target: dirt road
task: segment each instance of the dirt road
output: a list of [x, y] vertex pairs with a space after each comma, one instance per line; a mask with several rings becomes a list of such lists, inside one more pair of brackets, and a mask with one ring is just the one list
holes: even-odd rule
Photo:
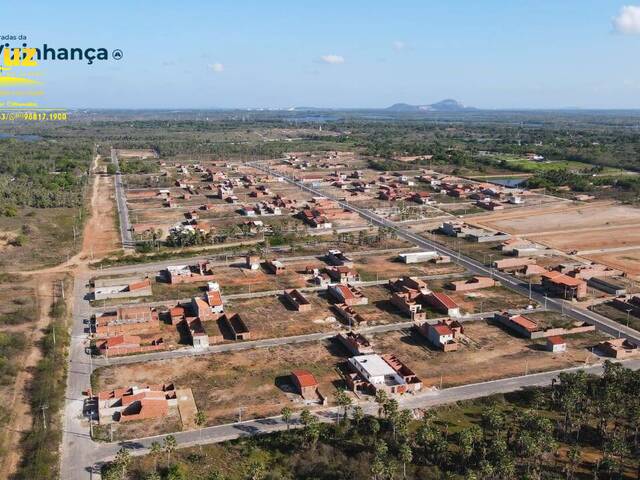
[[[40, 342], [44, 335], [44, 331], [51, 321], [50, 310], [56, 294], [60, 292], [59, 282], [69, 273], [76, 271], [84, 271], [92, 258], [99, 258], [120, 248], [119, 237], [115, 223], [112, 219], [115, 211], [112, 182], [109, 176], [99, 175], [105, 168], [98, 165], [100, 157], [96, 155], [92, 169], [94, 173], [90, 206], [90, 216], [85, 225], [81, 251], [64, 263], [51, 268], [27, 272], [15, 272], [29, 277], [33, 289], [36, 293], [37, 321], [27, 324], [30, 349], [26, 353], [13, 387], [12, 404], [5, 407], [12, 412], [11, 420], [4, 435], [3, 444], [7, 453], [1, 462], [1, 471], [0, 478], [8, 478], [15, 473], [22, 455], [19, 444], [22, 433], [28, 432], [32, 426], [33, 418], [29, 403], [28, 390], [34, 370], [42, 356]], [[68, 311], [71, 311], [71, 299], [69, 294], [67, 302]]]

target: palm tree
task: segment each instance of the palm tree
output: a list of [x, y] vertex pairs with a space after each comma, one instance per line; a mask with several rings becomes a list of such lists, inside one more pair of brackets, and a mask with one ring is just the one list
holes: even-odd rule
[[364, 412], [361, 406], [356, 405], [353, 409], [353, 420], [357, 427], [358, 427], [364, 418]]
[[123, 447], [116, 453], [115, 460], [115, 465], [117, 465], [117, 468], [121, 469], [121, 474], [122, 478], [125, 478], [127, 470], [131, 462], [131, 454], [128, 450]]
[[170, 464], [170, 461], [171, 455], [175, 450], [177, 447], [177, 442], [176, 438], [172, 435], [168, 435], [168, 436], [164, 438], [164, 450], [167, 454], [167, 468]]
[[285, 422], [287, 427], [287, 431], [288, 431], [290, 427], [290, 423], [292, 416], [292, 410], [290, 407], [286, 406], [282, 408], [281, 413], [282, 418]]
[[199, 427], [200, 447], [200, 451], [202, 451], [202, 429], [205, 424], [206, 424], [206, 419], [207, 421], [205, 414], [200, 410], [196, 413], [195, 420], [195, 424]]
[[367, 418], [367, 428], [370, 435], [371, 440], [374, 441], [377, 437], [378, 434], [380, 430], [380, 423], [378, 419], [372, 416], [371, 416]]
[[400, 446], [398, 454], [399, 454], [399, 458], [402, 463], [403, 469], [403, 478], [407, 479], [406, 478], [406, 464], [411, 462], [413, 458], [412, 448], [406, 443], [405, 443]]
[[309, 410], [305, 408], [306, 409], [303, 409], [300, 415], [300, 420], [303, 425], [306, 426], [313, 422], [314, 418], [313, 416]]
[[348, 408], [352, 405], [352, 401], [351, 397], [347, 394], [345, 390], [342, 389], [337, 391], [336, 396], [336, 402], [338, 406], [344, 408], [344, 418], [346, 421]]
[[386, 402], [387, 402], [388, 398], [387, 393], [383, 390], [377, 390], [375, 396], [375, 402], [379, 405], [378, 412], [378, 416], [380, 417], [383, 411], [383, 407]]
[[154, 441], [151, 445], [150, 450], [150, 454], [154, 460], [154, 470], [157, 470], [158, 460], [162, 452], [162, 447], [160, 443], [156, 441]]

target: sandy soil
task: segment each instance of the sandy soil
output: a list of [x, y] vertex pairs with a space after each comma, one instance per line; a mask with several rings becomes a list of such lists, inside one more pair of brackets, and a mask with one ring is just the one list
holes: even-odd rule
[[114, 220], [115, 208], [113, 182], [112, 177], [97, 175], [94, 178], [94, 184], [91, 205], [92, 214], [85, 228], [83, 239], [82, 251], [88, 253], [92, 258], [105, 256], [110, 253], [119, 248], [119, 234]]
[[336, 322], [324, 323], [325, 318], [336, 315], [330, 309], [330, 305], [327, 300], [314, 293], [304, 293], [305, 297], [309, 300], [312, 306], [311, 310], [307, 312], [300, 312], [293, 310], [282, 296], [274, 297], [264, 297], [251, 299], [233, 300], [227, 302], [227, 310], [231, 312], [238, 312], [244, 320], [252, 333], [252, 339], [283, 337], [333, 330], [339, 326]]
[[[535, 241], [566, 252], [612, 248], [640, 245], [640, 209], [609, 202], [597, 202], [592, 204], [566, 207], [555, 205], [545, 209], [535, 208], [521, 208], [516, 212], [498, 213], [474, 218], [474, 223], [529, 238]], [[591, 255], [588, 258], [622, 269], [633, 275], [640, 273], [640, 258], [631, 252], [606, 253]]]
[[117, 155], [124, 158], [127, 157], [155, 158], [157, 158], [157, 154], [154, 150], [150, 149], [117, 149]]
[[569, 206], [556, 204], [542, 209], [535, 207], [525, 207], [503, 213], [496, 213], [484, 216], [474, 217], [474, 223], [520, 235], [534, 234], [539, 235], [556, 233], [561, 231], [583, 229], [587, 230], [602, 227], [640, 224], [640, 209], [608, 202], [598, 202], [586, 205]]
[[590, 354], [586, 347], [594, 345], [599, 337], [594, 335], [567, 337], [568, 351], [562, 354], [552, 354], [537, 347], [537, 342], [515, 337], [498, 327], [482, 322], [466, 322], [465, 327], [465, 334], [469, 339], [468, 344], [455, 352], [443, 353], [431, 347], [425, 339], [413, 331], [392, 332], [373, 337], [374, 346], [378, 351], [395, 353], [413, 369], [426, 385], [439, 385], [442, 377], [443, 386], [459, 385], [524, 374], [526, 370], [530, 372], [562, 368], [583, 363]]
[[292, 369], [303, 368], [312, 371], [319, 383], [320, 391], [326, 395], [331, 395], [339, 378], [335, 368], [336, 364], [346, 359], [346, 352], [330, 342], [319, 342], [302, 345], [224, 353], [208, 357], [175, 359], [169, 362], [149, 362], [142, 365], [131, 365], [102, 369], [99, 378], [99, 389], [103, 390], [125, 385], [162, 381], [173, 382], [177, 388], [191, 387], [198, 409], [204, 411], [210, 424], [219, 423], [237, 418], [239, 406], [243, 408], [243, 419], [272, 415], [280, 411], [282, 407], [288, 404], [295, 408], [303, 408], [299, 396], [286, 392], [288, 377]]
[[31, 330], [28, 334], [29, 343], [32, 347], [26, 352], [12, 389], [13, 394], [9, 404], [5, 405], [6, 409], [12, 413], [11, 419], [6, 428], [4, 447], [7, 453], [3, 459], [2, 470], [4, 478], [10, 477], [17, 469], [22, 453], [19, 447], [20, 433], [29, 431], [32, 424], [32, 418], [27, 391], [28, 386], [33, 374], [33, 370], [38, 362], [42, 357], [42, 353], [38, 345], [43, 336], [43, 331], [50, 322], [49, 311], [54, 298], [54, 282], [58, 280], [55, 275], [34, 276], [32, 283], [35, 293], [38, 314], [35, 322], [24, 325], [25, 330]]
[[618, 252], [612, 252], [608, 253], [587, 255], [586, 257], [594, 261], [609, 265], [609, 266], [620, 269], [627, 272], [628, 275], [636, 279], [640, 279], [640, 248], [636, 250], [630, 250]]
[[590, 250], [623, 247], [636, 246], [640, 247], [640, 224], [636, 225], [604, 227], [595, 229], [573, 230], [568, 230], [552, 234], [528, 235], [531, 238], [536, 241], [553, 247], [562, 250]]
[[364, 280], [389, 279], [404, 276], [412, 276], [433, 275], [460, 272], [465, 270], [453, 263], [437, 265], [429, 262], [414, 264], [406, 264], [396, 261], [397, 255], [377, 255], [379, 256], [370, 255], [357, 258], [354, 265]]

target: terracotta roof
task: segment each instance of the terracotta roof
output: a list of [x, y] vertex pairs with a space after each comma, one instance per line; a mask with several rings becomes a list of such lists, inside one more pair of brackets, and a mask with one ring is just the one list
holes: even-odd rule
[[537, 323], [530, 319], [522, 315], [515, 315], [509, 319], [514, 323], [522, 327], [531, 332], [538, 329]]
[[102, 343], [101, 348], [107, 347], [108, 348], [112, 348], [124, 344], [138, 344], [139, 346], [141, 340], [139, 336], [129, 335], [121, 335], [117, 336], [108, 338]]
[[312, 373], [306, 370], [295, 370], [291, 372], [291, 375], [295, 377], [302, 388], [317, 386], [318, 382], [317, 381]]
[[542, 274], [542, 276], [546, 278], [551, 282], [572, 287], [576, 287], [584, 283], [584, 281], [580, 279], [574, 278], [557, 271], [550, 271]]
[[547, 342], [554, 345], [561, 345], [566, 343], [566, 342], [563, 337], [559, 336], [549, 336], [551, 337], [547, 337]]
[[356, 297], [352, 291], [345, 285], [337, 285], [333, 288], [338, 289], [344, 299], [351, 299], [356, 298]]
[[430, 296], [440, 303], [445, 307], [450, 309], [454, 308], [458, 308], [458, 304], [450, 297], [447, 295], [443, 293], [437, 293], [435, 292], [430, 294]]
[[150, 279], [146, 279], [142, 281], [129, 284], [129, 289], [130, 291], [135, 290], [144, 289], [150, 286]]
[[208, 291], [207, 294], [208, 301], [210, 306], [222, 306], [223, 302], [219, 291]]
[[202, 298], [198, 297], [195, 297], [193, 298], [198, 309], [207, 309], [210, 307], [209, 306]]
[[431, 325], [431, 326], [440, 336], [449, 335], [453, 335], [453, 333], [452, 329], [448, 326], [447, 325], [438, 323], [439, 324]]

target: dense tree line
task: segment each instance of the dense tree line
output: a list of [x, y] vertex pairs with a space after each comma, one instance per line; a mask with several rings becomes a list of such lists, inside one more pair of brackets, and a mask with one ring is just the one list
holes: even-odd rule
[[13, 139], [0, 139], [0, 203], [2, 207], [0, 214], [7, 215], [15, 215], [15, 206], [25, 206], [41, 208], [60, 207], [77, 207], [81, 205], [83, 197], [82, 188], [86, 180], [86, 174], [91, 161], [92, 150], [89, 142], [66, 139], [54, 141], [50, 140], [25, 141]]
[[66, 304], [61, 297], [51, 304], [50, 315], [53, 321], [46, 327], [41, 344], [42, 357], [38, 362], [33, 372], [33, 377], [29, 385], [29, 402], [34, 422], [30, 430], [23, 435], [21, 442], [21, 449], [29, 454], [24, 455], [17, 473], [14, 478], [18, 480], [47, 480], [58, 477], [59, 459], [59, 446], [62, 436], [62, 419], [60, 413], [64, 403], [67, 371], [65, 357], [69, 342]]

